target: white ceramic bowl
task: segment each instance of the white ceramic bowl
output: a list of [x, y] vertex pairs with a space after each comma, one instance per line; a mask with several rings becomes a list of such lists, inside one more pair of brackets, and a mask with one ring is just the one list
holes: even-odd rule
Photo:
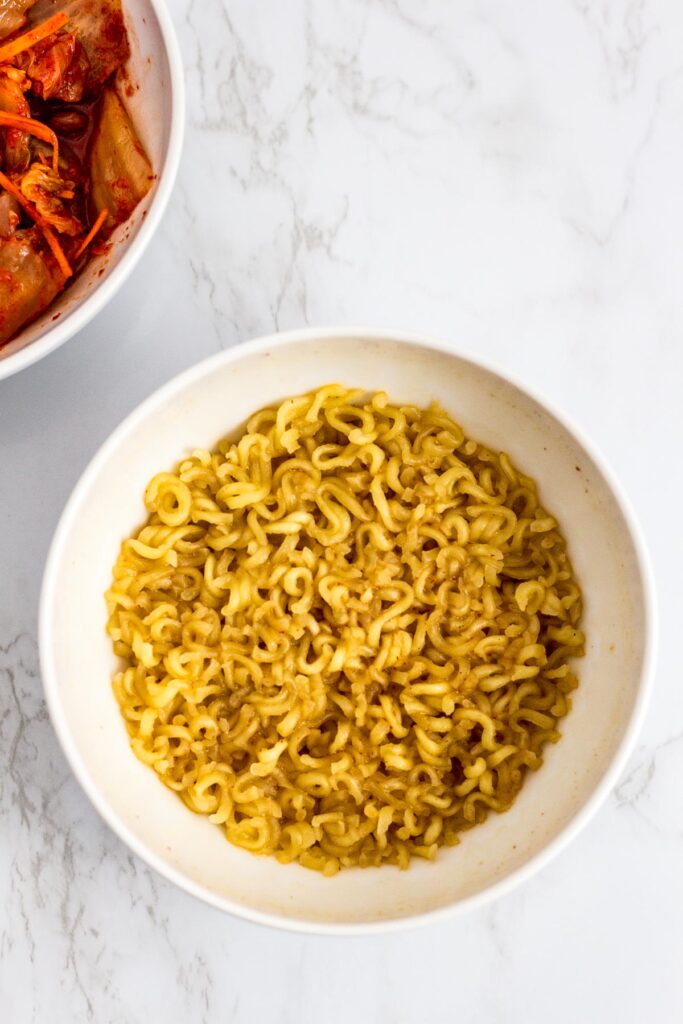
[[[646, 555], [630, 509], [613, 476], [587, 440], [561, 416], [506, 376], [434, 341], [367, 330], [313, 329], [272, 336], [222, 353], [185, 372], [142, 404], [111, 436], [88, 467], [66, 507], [54, 539], [45, 574], [40, 615], [40, 649], [44, 685], [53, 722], [74, 772], [102, 816], [132, 849], [167, 878], [215, 906], [261, 923], [320, 932], [361, 932], [423, 921], [502, 893], [547, 862], [586, 823], [621, 772], [644, 710], [653, 661], [654, 603]], [[543, 769], [529, 777], [513, 809], [466, 834], [458, 847], [441, 851], [435, 863], [416, 862], [404, 873], [392, 867], [346, 870], [329, 880], [295, 865], [283, 867], [272, 858], [259, 858], [230, 846], [219, 829], [192, 813], [133, 754], [109, 682], [116, 663], [105, 630], [104, 594], [121, 541], [145, 520], [143, 493], [149, 479], [197, 447], [211, 447], [261, 406], [333, 381], [387, 391], [395, 401], [423, 404], [437, 398], [471, 436], [508, 453], [519, 466], [538, 480], [543, 501], [559, 516], [584, 593], [587, 655], [579, 665], [581, 683], [559, 744], [549, 749]]]
[[158, 226], [167, 204], [177, 174], [184, 129], [184, 81], [182, 64], [174, 29], [164, 0], [124, 0], [124, 12], [132, 53], [126, 67], [127, 83], [137, 88], [125, 101], [157, 176], [154, 186], [127, 222], [119, 227], [112, 238], [112, 250], [105, 255], [92, 259], [73, 284], [35, 321], [24, 329], [7, 345], [0, 347], [0, 379], [7, 377], [39, 360], [65, 342], [84, 327], [113, 297], [133, 271]]

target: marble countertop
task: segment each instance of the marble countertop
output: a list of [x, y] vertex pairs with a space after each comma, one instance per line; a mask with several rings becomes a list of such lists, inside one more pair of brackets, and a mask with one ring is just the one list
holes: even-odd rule
[[[674, 0], [516, 0], [288, 0], [172, 0], [188, 77], [188, 131], [180, 179], [165, 221], [133, 279], [96, 321], [52, 357], [0, 385], [0, 1015], [7, 1024], [54, 1021], [139, 1022], [387, 1022], [471, 1022], [680, 1021], [683, 1010], [683, 682], [680, 653], [683, 384], [683, 7]], [[249, 926], [193, 901], [148, 870], [102, 823], [68, 770], [47, 717], [37, 663], [36, 609], [43, 563], [62, 505], [90, 456], [124, 415], [165, 380], [207, 354], [274, 329], [321, 323], [361, 323], [430, 332], [500, 362], [570, 412], [594, 438], [622, 477], [649, 538], [661, 605], [661, 647], [654, 698], [631, 763], [607, 803], [570, 848], [530, 882], [488, 908], [430, 927], [387, 937], [343, 940], [300, 937]]]

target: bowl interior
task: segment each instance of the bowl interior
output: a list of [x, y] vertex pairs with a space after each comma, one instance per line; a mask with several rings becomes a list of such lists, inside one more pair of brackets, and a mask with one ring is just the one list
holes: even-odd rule
[[[590, 800], [612, 763], [627, 730], [638, 697], [645, 654], [644, 587], [630, 530], [605, 478], [579, 442], [542, 406], [499, 376], [460, 357], [411, 342], [355, 336], [315, 338], [307, 334], [284, 346], [275, 344], [222, 354], [165, 389], [123, 425], [87, 471], [62, 521], [46, 577], [41, 640], [45, 682], [55, 722], [71, 762], [98, 808], [133, 848], [178, 883], [218, 905], [263, 920], [325, 926], [354, 926], [409, 918], [472, 898], [524, 867], [560, 835]], [[121, 540], [144, 521], [143, 491], [150, 477], [197, 447], [211, 447], [261, 406], [332, 381], [387, 391], [394, 401], [424, 404], [437, 398], [472, 437], [508, 452], [520, 468], [537, 479], [543, 502], [560, 520], [586, 601], [587, 657], [579, 663], [581, 684], [561, 742], [549, 750], [542, 770], [529, 777], [513, 809], [466, 834], [458, 847], [441, 851], [435, 863], [415, 862], [406, 873], [393, 868], [343, 871], [330, 881], [297, 866], [282, 867], [273, 858], [258, 858], [230, 846], [219, 829], [191, 813], [133, 755], [108, 681], [116, 664], [105, 631], [104, 596]]]
[[155, 200], [163, 171], [171, 132], [173, 96], [170, 64], [162, 31], [153, 4], [148, 0], [124, 0], [124, 12], [132, 53], [125, 67], [125, 75], [116, 81], [119, 92], [133, 120], [156, 175], [154, 186], [126, 223], [120, 225], [112, 237], [112, 244], [108, 252], [91, 260], [81, 275], [43, 314], [0, 350], [0, 378], [11, 371], [11, 364], [16, 354], [45, 338], [49, 332], [58, 330], [64, 334], [63, 341], [80, 327], [74, 318], [67, 321], [77, 309], [85, 315], [84, 305], [94, 292], [108, 281], [131, 248]]

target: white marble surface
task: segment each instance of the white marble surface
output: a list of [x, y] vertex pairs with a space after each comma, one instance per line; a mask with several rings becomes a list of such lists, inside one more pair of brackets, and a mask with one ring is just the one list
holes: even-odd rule
[[[683, 438], [683, 8], [678, 0], [392, 0], [171, 0], [187, 68], [189, 123], [181, 179], [165, 221], [134, 279], [100, 318], [53, 357], [0, 385], [0, 1019], [6, 1024], [52, 1021], [141, 1022], [414, 1022], [675, 1022], [683, 1017], [683, 680], [681, 674], [681, 453]], [[500, 361], [574, 414], [609, 456], [630, 492], [650, 540], [661, 604], [662, 640], [654, 700], [636, 751], [616, 791], [577, 842], [534, 880], [488, 909], [416, 932], [360, 940], [322, 940], [269, 932], [220, 915], [173, 889], [136, 860], [100, 821], [69, 772], [46, 715], [36, 663], [36, 608], [43, 562], [60, 509], [87, 460], [121, 417], [174, 373], [219, 348], [276, 328], [330, 322], [400, 326], [434, 333]]]

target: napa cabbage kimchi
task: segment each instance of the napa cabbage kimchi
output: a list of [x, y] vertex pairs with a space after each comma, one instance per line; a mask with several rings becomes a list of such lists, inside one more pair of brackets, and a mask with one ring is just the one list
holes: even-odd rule
[[97, 251], [101, 253], [115, 227], [126, 221], [153, 184], [154, 174], [116, 85], [117, 74], [129, 57], [129, 45], [120, 0], [0, 0], [0, 346], [12, 338], [20, 329], [44, 312]]

